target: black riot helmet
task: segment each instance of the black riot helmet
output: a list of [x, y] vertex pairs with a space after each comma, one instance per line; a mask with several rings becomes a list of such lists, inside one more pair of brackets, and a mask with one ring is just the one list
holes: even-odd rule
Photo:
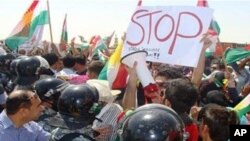
[[34, 57], [25, 57], [27, 58], [23, 58], [17, 63], [16, 67], [17, 77], [17, 84], [22, 85], [30, 85], [35, 82], [35, 81], [39, 79], [38, 70], [40, 67], [40, 62], [38, 58]]
[[20, 56], [18, 57], [11, 61], [13, 62], [10, 63], [9, 70], [11, 74], [11, 75], [16, 77], [17, 76], [16, 69], [17, 63], [23, 58], [28, 57], [26, 56]]
[[69, 86], [65, 89], [63, 91], [58, 101], [58, 110], [60, 114], [70, 116], [76, 118], [80, 118], [83, 120], [88, 121], [88, 124], [92, 124], [92, 123], [96, 118], [95, 119], [96, 114], [95, 110], [98, 110], [94, 107], [98, 106], [96, 105], [98, 101], [98, 91], [94, 88], [87, 84], [84, 84], [80, 85], [73, 85]]
[[157, 104], [147, 104], [137, 109], [131, 114], [127, 117], [125, 118], [119, 131], [120, 137], [122, 141], [182, 141], [184, 137], [184, 125], [180, 117], [170, 108], [163, 105]]
[[15, 59], [11, 62], [10, 66], [9, 70], [10, 68], [10, 72], [13, 76], [17, 76], [16, 69], [17, 62], [21, 60], [19, 59]]
[[15, 57], [13, 54], [6, 54], [4, 55], [0, 55], [0, 72], [7, 73], [8, 73], [10, 64], [12, 61], [13, 59], [14, 61]]
[[56, 110], [57, 112], [57, 102], [59, 98], [59, 97], [64, 89], [69, 85], [68, 83], [60, 79], [54, 78], [44, 78], [46, 79], [42, 79], [35, 82], [34, 87], [35, 90], [38, 95], [42, 101], [49, 102], [51, 103], [52, 101], [52, 109]]

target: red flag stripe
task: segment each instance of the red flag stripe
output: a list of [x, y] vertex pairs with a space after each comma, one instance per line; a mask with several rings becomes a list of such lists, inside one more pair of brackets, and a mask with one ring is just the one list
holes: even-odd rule
[[40, 0], [34, 0], [30, 7], [28, 9], [26, 13], [34, 10], [36, 7], [39, 1]]
[[197, 6], [204, 7], [208, 7], [208, 3], [207, 0], [198, 0]]
[[137, 6], [141, 6], [142, 4], [142, 0], [139, 0], [137, 4]]
[[24, 28], [24, 27], [28, 26], [26, 25], [31, 23], [31, 21], [34, 10], [36, 7], [39, 1], [38, 0], [34, 0], [27, 10], [24, 14], [21, 20], [16, 26], [11, 33], [10, 37], [11, 36], [12, 36], [18, 33], [19, 32], [21, 32]]
[[126, 69], [124, 64], [120, 64], [119, 68], [118, 73], [113, 83], [112, 88], [113, 89], [118, 89], [125, 88], [126, 86], [128, 73]]

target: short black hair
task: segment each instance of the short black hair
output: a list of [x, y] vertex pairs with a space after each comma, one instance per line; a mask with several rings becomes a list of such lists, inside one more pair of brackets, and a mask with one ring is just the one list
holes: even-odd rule
[[42, 56], [45, 60], [46, 59], [50, 66], [54, 65], [58, 60], [59, 62], [59, 57], [54, 53], [49, 53]]
[[181, 70], [177, 68], [171, 67], [167, 65], [163, 65], [159, 67], [159, 72], [158, 70], [157, 76], [163, 76], [167, 78], [168, 79], [173, 79], [182, 78], [185, 76], [183, 75]]
[[212, 90], [208, 92], [205, 99], [206, 104], [212, 103], [217, 104], [221, 106], [229, 106], [229, 102], [226, 97], [224, 93], [222, 91], [216, 90]]
[[164, 99], [167, 99], [171, 104], [171, 108], [177, 112], [178, 114], [189, 113], [190, 110], [193, 105], [197, 102], [198, 98], [198, 92], [195, 86], [189, 81], [185, 79], [179, 78], [180, 79], [175, 79], [168, 81], [167, 81], [164, 95]]
[[[239, 120], [237, 115], [235, 111], [227, 109], [228, 108], [215, 104], [208, 104], [201, 109], [198, 116], [198, 121], [202, 122], [202, 124], [207, 125], [209, 129], [209, 134], [212, 140], [220, 141], [224, 141], [228, 139], [230, 135], [229, 129], [229, 125], [232, 125], [239, 124]], [[220, 132], [220, 134], [217, 133]]]
[[83, 55], [78, 55], [74, 57], [75, 63], [81, 64], [82, 65], [86, 65], [86, 61], [87, 61], [85, 56]]
[[62, 60], [63, 60], [63, 64], [65, 68], [72, 68], [75, 64], [74, 56], [73, 58], [71, 55], [68, 55], [64, 56]]
[[105, 64], [101, 61], [93, 61], [89, 64], [88, 69], [88, 71], [96, 73], [98, 75], [99, 75], [103, 68]]

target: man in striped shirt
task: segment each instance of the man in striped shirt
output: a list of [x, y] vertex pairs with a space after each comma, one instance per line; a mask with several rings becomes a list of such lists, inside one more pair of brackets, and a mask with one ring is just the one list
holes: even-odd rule
[[123, 110], [123, 108], [119, 105], [113, 102], [116, 96], [122, 92], [118, 90], [111, 90], [109, 86], [109, 82], [105, 80], [90, 79], [92, 80], [88, 80], [87, 83], [88, 84], [96, 88], [98, 92], [99, 96], [99, 98], [98, 102], [101, 106], [101, 110], [99, 114], [95, 117], [98, 119], [101, 119], [99, 120], [94, 120], [92, 128], [101, 134], [95, 138], [96, 140], [101, 141], [114, 141], [116, 137], [116, 133], [118, 128], [117, 121], [118, 117]]

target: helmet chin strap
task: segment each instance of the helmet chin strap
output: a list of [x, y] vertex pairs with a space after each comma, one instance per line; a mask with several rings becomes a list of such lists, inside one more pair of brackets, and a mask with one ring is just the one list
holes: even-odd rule
[[104, 121], [96, 117], [94, 118], [100, 122], [102, 122]]

